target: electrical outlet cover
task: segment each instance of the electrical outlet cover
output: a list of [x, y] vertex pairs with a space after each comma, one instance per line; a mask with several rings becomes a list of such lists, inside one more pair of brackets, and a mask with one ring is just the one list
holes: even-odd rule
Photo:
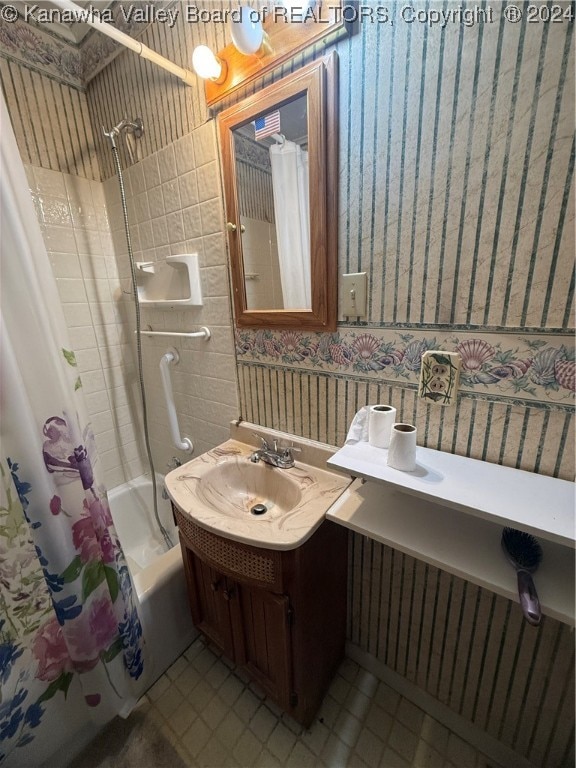
[[455, 404], [458, 389], [461, 357], [457, 352], [435, 351], [429, 350], [422, 355], [419, 387], [419, 398], [442, 405], [450, 405]]

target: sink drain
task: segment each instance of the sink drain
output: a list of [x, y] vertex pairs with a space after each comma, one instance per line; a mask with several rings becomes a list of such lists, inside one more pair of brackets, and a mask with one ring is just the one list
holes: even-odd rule
[[251, 509], [251, 514], [256, 515], [261, 515], [267, 512], [267, 507], [263, 504], [255, 504]]

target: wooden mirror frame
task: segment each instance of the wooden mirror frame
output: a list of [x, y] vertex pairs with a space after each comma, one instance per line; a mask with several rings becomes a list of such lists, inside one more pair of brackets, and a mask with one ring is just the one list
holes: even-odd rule
[[[221, 113], [218, 118], [222, 161], [235, 319], [238, 327], [285, 328], [330, 331], [336, 330], [337, 311], [338, 143], [337, 110], [338, 104], [337, 81], [337, 56], [334, 51], [330, 56], [315, 61], [300, 70], [285, 77]], [[309, 162], [311, 278], [312, 309], [264, 310], [252, 310], [247, 307], [238, 197], [235, 168], [235, 153], [233, 129], [252, 120], [257, 116], [277, 108], [303, 94], [308, 96], [308, 140]]]

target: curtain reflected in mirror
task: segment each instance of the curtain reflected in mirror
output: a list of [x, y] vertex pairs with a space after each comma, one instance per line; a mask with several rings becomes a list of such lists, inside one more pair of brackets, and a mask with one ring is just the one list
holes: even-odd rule
[[244, 269], [246, 308], [252, 310], [312, 309], [311, 286], [310, 209], [308, 158], [308, 121], [307, 96], [304, 94], [271, 111], [258, 116], [252, 121], [233, 130], [238, 200]]

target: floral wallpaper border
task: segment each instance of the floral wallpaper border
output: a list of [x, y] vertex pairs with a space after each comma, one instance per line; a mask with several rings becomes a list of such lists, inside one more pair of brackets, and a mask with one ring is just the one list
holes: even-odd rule
[[[0, 55], [12, 59], [25, 66], [31, 67], [61, 82], [83, 90], [88, 82], [94, 77], [124, 48], [118, 43], [98, 32], [90, 31], [79, 45], [69, 42], [55, 32], [49, 31], [49, 24], [44, 28], [40, 24], [26, 21], [21, 13], [15, 21], [8, 22], [5, 16], [0, 15]], [[127, 20], [117, 5], [112, 8], [115, 20], [114, 27], [136, 38], [149, 23], [132, 20]], [[134, 8], [146, 6], [145, 0], [136, 0], [130, 4]]]
[[428, 350], [456, 351], [461, 357], [460, 390], [473, 393], [572, 406], [576, 387], [576, 368], [574, 342], [570, 337], [479, 333], [478, 331], [449, 333], [428, 330], [360, 329], [340, 328], [336, 333], [319, 333], [292, 331], [236, 330], [236, 352], [239, 363], [252, 361], [263, 364], [278, 365], [305, 371], [319, 371], [374, 378], [391, 383], [403, 381], [418, 385], [422, 354]]

